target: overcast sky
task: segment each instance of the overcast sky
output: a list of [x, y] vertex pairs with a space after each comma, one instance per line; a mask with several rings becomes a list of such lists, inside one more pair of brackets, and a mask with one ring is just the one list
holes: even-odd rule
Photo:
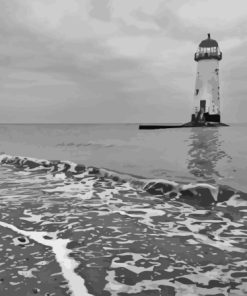
[[223, 53], [223, 59], [220, 63], [220, 72], [222, 115], [223, 122], [247, 122], [247, 0], [0, 0], [0, 122], [117, 122], [185, 122], [190, 119], [196, 71], [196, 64], [193, 57], [200, 41], [206, 38], [206, 34], [210, 32], [212, 38], [217, 40]]

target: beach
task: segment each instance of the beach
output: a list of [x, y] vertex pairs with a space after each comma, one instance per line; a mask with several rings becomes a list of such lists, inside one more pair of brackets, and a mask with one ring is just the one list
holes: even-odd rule
[[1, 142], [0, 169], [0, 252], [3, 259], [0, 268], [0, 290], [3, 295], [97, 295], [134, 295], [222, 295], [241, 296], [247, 294], [246, 251], [247, 243], [246, 236], [247, 186], [245, 181], [246, 171], [246, 125], [218, 128], [205, 128], [163, 131], [138, 131], [137, 125], [0, 125]]

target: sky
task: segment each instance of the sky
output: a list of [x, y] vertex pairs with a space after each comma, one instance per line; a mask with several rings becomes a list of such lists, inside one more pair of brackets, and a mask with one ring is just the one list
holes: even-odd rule
[[195, 82], [196, 64], [193, 58], [199, 44], [210, 32], [212, 38], [217, 40], [224, 57], [220, 63], [221, 110], [223, 122], [247, 122], [247, 0], [0, 0], [0, 123], [104, 123], [117, 122], [121, 123], [186, 122], [190, 120]]

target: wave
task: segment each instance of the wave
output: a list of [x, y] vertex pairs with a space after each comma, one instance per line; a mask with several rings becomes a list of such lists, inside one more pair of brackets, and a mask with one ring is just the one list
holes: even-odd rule
[[0, 154], [0, 164], [14, 167], [17, 169], [30, 172], [38, 172], [43, 171], [54, 174], [54, 175], [63, 173], [66, 178], [71, 178], [79, 181], [85, 178], [92, 177], [108, 179], [114, 182], [123, 183], [129, 183], [137, 189], [152, 195], [159, 196], [163, 198], [175, 199], [179, 199], [183, 201], [199, 203], [201, 205], [207, 205], [217, 203], [226, 202], [230, 205], [235, 206], [241, 206], [247, 199], [247, 194], [243, 192], [225, 185], [214, 185], [205, 183], [187, 184], [182, 184], [175, 181], [171, 181], [163, 179], [149, 179], [125, 174], [103, 168], [99, 168], [91, 166], [86, 167], [85, 165], [75, 163], [70, 161], [52, 160], [45, 160], [28, 157], [18, 156], [13, 156], [5, 154]]

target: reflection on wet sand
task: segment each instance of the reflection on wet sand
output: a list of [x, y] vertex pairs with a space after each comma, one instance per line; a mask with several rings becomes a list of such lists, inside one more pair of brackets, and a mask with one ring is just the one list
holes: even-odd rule
[[188, 169], [192, 175], [203, 179], [208, 180], [213, 178], [222, 177], [217, 169], [217, 165], [221, 160], [230, 161], [231, 157], [223, 150], [224, 145], [220, 137], [219, 128], [192, 128], [191, 131], [191, 135], [189, 139], [190, 142], [189, 145], [190, 148], [188, 152]]

